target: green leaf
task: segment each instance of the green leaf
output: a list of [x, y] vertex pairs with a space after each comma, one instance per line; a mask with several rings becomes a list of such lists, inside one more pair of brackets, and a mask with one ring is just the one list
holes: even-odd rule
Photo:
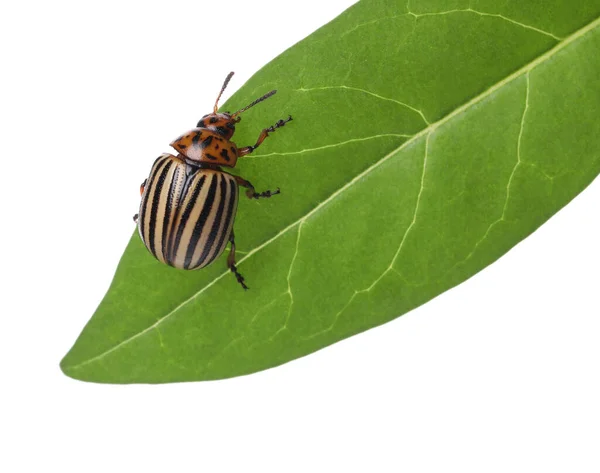
[[536, 229], [590, 183], [600, 170], [600, 1], [549, 0], [542, 2], [474, 0], [425, 0], [400, 1], [362, 1], [264, 67], [239, 90], [222, 109], [241, 107], [272, 87], [279, 93], [260, 107], [248, 110], [234, 140], [243, 145], [254, 142], [257, 128], [292, 114], [295, 120], [271, 136], [252, 158], [243, 158], [235, 170], [262, 188], [281, 186], [282, 194], [266, 201], [241, 201], [236, 222], [239, 266], [251, 289], [245, 293], [226, 269], [224, 256], [208, 268], [194, 272], [177, 271], [153, 260], [135, 233], [123, 256], [107, 295], [60, 366], [67, 375], [87, 381], [120, 383], [207, 380], [241, 375], [284, 363], [404, 314], [480, 271]]

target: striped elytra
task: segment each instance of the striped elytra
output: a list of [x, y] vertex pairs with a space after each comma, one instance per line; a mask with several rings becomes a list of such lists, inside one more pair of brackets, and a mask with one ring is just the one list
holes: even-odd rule
[[149, 176], [140, 187], [142, 197], [139, 213], [134, 216], [141, 239], [151, 254], [160, 261], [176, 268], [190, 270], [207, 266], [222, 254], [227, 244], [231, 243], [227, 266], [243, 289], [248, 289], [236, 266], [233, 226], [239, 197], [239, 186], [246, 188], [246, 196], [251, 199], [267, 198], [280, 193], [279, 188], [273, 191], [256, 192], [254, 187], [247, 179], [224, 172], [221, 167], [234, 168], [238, 159], [253, 153], [269, 135], [293, 119], [279, 120], [273, 125], [262, 130], [255, 144], [239, 148], [231, 139], [235, 131], [235, 125], [241, 121], [240, 114], [275, 94], [273, 90], [255, 100], [245, 107], [232, 114], [228, 112], [218, 113], [218, 101], [232, 76], [232, 71], [227, 77], [217, 98], [212, 113], [202, 117], [195, 127], [170, 143], [177, 152], [177, 156], [166, 153], [158, 157], [152, 167]]
[[230, 239], [238, 201], [238, 185], [233, 176], [222, 171], [190, 165], [183, 160], [170, 154], [164, 153], [154, 163], [142, 195], [138, 220], [138, 227], [141, 238], [147, 248], [159, 261], [180, 269], [198, 269], [208, 265], [221, 255]]

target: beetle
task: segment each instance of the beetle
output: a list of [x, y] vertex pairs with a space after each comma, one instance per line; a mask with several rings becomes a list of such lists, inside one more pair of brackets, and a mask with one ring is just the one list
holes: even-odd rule
[[229, 242], [231, 247], [226, 264], [243, 288], [248, 289], [245, 280], [236, 267], [235, 252], [235, 238], [233, 228], [237, 208], [240, 186], [246, 188], [246, 194], [249, 199], [267, 198], [280, 193], [280, 189], [257, 192], [249, 181], [224, 171], [223, 167], [233, 168], [239, 158], [251, 154], [274, 131], [293, 119], [290, 115], [286, 120], [278, 120], [273, 126], [263, 129], [254, 145], [239, 148], [231, 139], [235, 131], [235, 125], [241, 121], [240, 114], [275, 94], [277, 90], [272, 90], [233, 114], [228, 112], [218, 113], [218, 102], [234, 73], [230, 72], [227, 76], [215, 103], [213, 113], [202, 116], [195, 128], [183, 134], [170, 143], [179, 154], [163, 153], [153, 163], [149, 176], [140, 187], [141, 201], [138, 213], [134, 217], [141, 239], [151, 254], [160, 261], [176, 268], [190, 270], [203, 268], [220, 256]]

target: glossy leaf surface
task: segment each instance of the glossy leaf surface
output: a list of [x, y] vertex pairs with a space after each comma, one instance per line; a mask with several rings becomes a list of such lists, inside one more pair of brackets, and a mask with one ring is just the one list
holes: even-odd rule
[[237, 109], [273, 87], [279, 93], [267, 103], [247, 111], [234, 139], [239, 144], [254, 143], [257, 128], [292, 113], [294, 121], [270, 137], [252, 158], [242, 158], [235, 172], [252, 181], [259, 190], [281, 186], [282, 195], [261, 202], [241, 200], [235, 227], [240, 268], [252, 290], [244, 293], [226, 270], [225, 255], [207, 269], [194, 272], [177, 271], [153, 260], [135, 233], [123, 256], [107, 295], [60, 366], [67, 375], [83, 380], [120, 383], [206, 380], [242, 375], [284, 363], [401, 315], [479, 272], [528, 235], [587, 186], [600, 172], [600, 1], [553, 0], [541, 2], [462, 0], [397, 1], [362, 1], [264, 67], [223, 106], [223, 110]]

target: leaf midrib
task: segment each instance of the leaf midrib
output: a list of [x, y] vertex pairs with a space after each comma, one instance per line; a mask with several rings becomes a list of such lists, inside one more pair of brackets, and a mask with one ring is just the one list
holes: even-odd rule
[[[594, 20], [570, 35], [547, 51], [502, 80], [493, 85], [480, 94], [460, 106], [436, 122], [430, 124], [398, 147], [374, 163], [341, 187], [303, 216], [283, 229], [272, 237], [250, 251], [238, 261], [238, 266], [259, 251], [309, 218], [356, 183], [402, 150], [418, 140], [422, 137], [427, 135], [476, 104], [480, 102], [507, 84], [527, 73], [550, 58], [557, 53], [600, 25], [600, 16]], [[176, 313], [183, 307], [207, 290], [229, 273], [228, 269], [222, 273], [149, 327], [133, 335], [105, 351], [93, 357], [71, 366], [63, 366], [63, 370], [77, 369], [99, 360], [157, 327]]]

